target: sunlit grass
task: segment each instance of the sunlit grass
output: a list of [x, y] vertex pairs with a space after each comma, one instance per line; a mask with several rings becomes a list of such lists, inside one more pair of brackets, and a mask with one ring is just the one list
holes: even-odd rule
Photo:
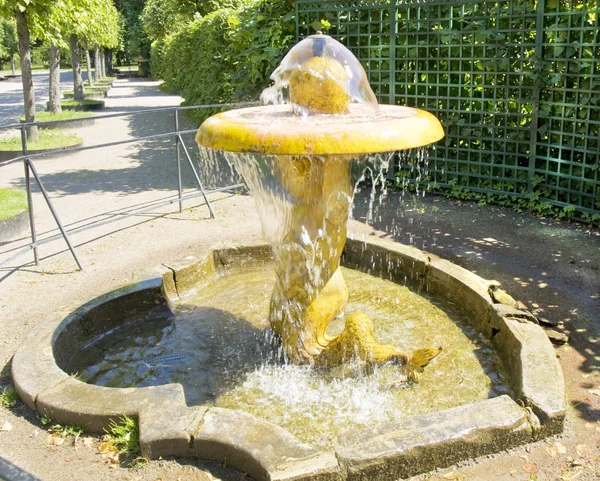
[[[68, 134], [60, 131], [46, 130], [39, 130], [39, 139], [36, 141], [28, 141], [27, 146], [29, 151], [40, 150], [50, 150], [71, 147], [81, 144], [82, 138], [74, 134]], [[21, 136], [18, 137], [11, 137], [0, 140], [0, 151], [22, 151]]]
[[15, 388], [11, 387], [6, 387], [0, 395], [0, 405], [6, 408], [10, 408], [14, 407], [19, 400], [19, 397]]
[[[46, 111], [36, 112], [36, 121], [40, 122], [53, 121], [65, 120], [69, 120], [94, 117], [94, 114], [91, 112], [79, 112], [71, 110], [66, 111], [62, 111], [59, 113], [50, 112]], [[19, 120], [24, 121], [25, 117], [20, 115]]]
[[26, 192], [22, 190], [6, 188], [0, 188], [0, 221], [10, 218], [22, 212], [27, 209], [27, 199]]

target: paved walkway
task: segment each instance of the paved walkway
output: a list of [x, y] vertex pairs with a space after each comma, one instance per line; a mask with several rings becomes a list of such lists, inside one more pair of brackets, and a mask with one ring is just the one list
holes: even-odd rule
[[[18, 117], [24, 114], [23, 107], [22, 80], [20, 76], [0, 81], [0, 126], [12, 124], [18, 121]], [[36, 110], [43, 110], [49, 98], [49, 75], [48, 71], [34, 71], [32, 75], [36, 100]], [[62, 70], [60, 76], [60, 85], [61, 91], [66, 91], [73, 90], [73, 74], [71, 70]], [[87, 69], [81, 73], [84, 81], [87, 81]]]
[[[352, 237], [370, 234], [391, 238], [422, 248], [460, 264], [489, 279], [499, 280], [508, 292], [551, 321], [564, 324], [564, 331], [571, 335], [571, 344], [557, 349], [566, 378], [572, 407], [565, 435], [558, 440], [568, 452], [557, 455], [552, 440], [458, 468], [456, 478], [434, 475], [429, 479], [520, 480], [530, 479], [527, 470], [540, 469], [539, 479], [558, 480], [566, 471], [585, 481], [595, 479], [600, 470], [600, 396], [596, 395], [600, 386], [600, 240], [597, 229], [540, 219], [498, 208], [459, 202], [431, 196], [423, 198], [392, 192], [376, 213], [374, 226], [364, 224], [368, 192], [362, 192], [356, 200], [355, 219], [349, 224]], [[201, 199], [187, 202], [183, 214], [172, 208], [128, 218], [71, 236], [85, 270], [79, 272], [61, 239], [41, 247], [42, 264], [33, 266], [30, 255], [21, 256], [0, 271], [0, 367], [9, 361], [22, 339], [49, 312], [83, 302], [131, 281], [133, 272], [193, 253], [206, 245], [256, 242], [261, 240], [260, 223], [250, 196], [215, 193], [210, 196], [217, 218], [211, 219]], [[64, 223], [72, 227], [119, 215], [127, 206], [144, 205], [175, 194], [177, 184], [173, 141], [167, 139], [89, 151], [67, 157], [48, 158], [35, 163]], [[92, 481], [108, 479], [173, 480], [239, 479], [239, 474], [225, 472], [217, 466], [187, 460], [153, 462], [141, 470], [115, 469], [91, 447], [48, 446], [43, 426], [30, 410], [19, 404], [12, 412], [0, 407], [0, 427], [7, 420], [13, 429], [0, 433], [0, 455], [47, 480], [86, 479]], [[149, 113], [125, 118], [99, 120], [95, 126], [79, 130], [87, 145], [168, 131], [174, 122], [168, 114]], [[180, 98], [162, 94], [153, 82], [119, 81], [106, 101], [111, 111], [161, 105], [178, 105]], [[39, 193], [34, 194], [38, 230], [46, 235], [56, 229]], [[23, 182], [22, 165], [0, 166], [0, 185], [20, 186]], [[26, 243], [25, 239], [0, 247], [0, 262]], [[195, 181], [189, 170], [184, 170], [185, 188], [192, 190]], [[0, 377], [0, 388], [11, 382], [6, 370]], [[191, 135], [185, 142], [193, 149]]]
[[[173, 196], [177, 191], [177, 163], [174, 137], [170, 136], [109, 147], [100, 147], [68, 155], [58, 153], [33, 159], [40, 177], [62, 222], [69, 230], [91, 224], [96, 224], [118, 216], [132, 208], [143, 208]], [[124, 141], [175, 131], [174, 111], [143, 112], [147, 108], [179, 106], [181, 97], [161, 93], [157, 82], [142, 80], [117, 80], [106, 99], [106, 109], [100, 112], [94, 126], [74, 129], [83, 139], [86, 147], [109, 142]], [[57, 225], [38, 188], [34, 185], [34, 199], [36, 226], [39, 236], [45, 238], [58, 233]], [[0, 164], [0, 187], [24, 187], [24, 167], [19, 161], [8, 165]], [[189, 166], [185, 164], [181, 166], [183, 186], [187, 193], [193, 192], [197, 184]], [[20, 246], [26, 245], [29, 239], [24, 238], [19, 242], [0, 247], [0, 262], [16, 252]], [[49, 256], [61, 250], [64, 243], [59, 242], [40, 249], [43, 256]], [[197, 149], [192, 135], [183, 136], [196, 164], [198, 159]], [[195, 128], [182, 114], [179, 129]], [[139, 217], [118, 223], [120, 227], [139, 222]], [[101, 115], [123, 113], [128, 115], [103, 119]], [[98, 236], [107, 229], [94, 231], [91, 235]], [[74, 234], [73, 241], [79, 244], [78, 236]]]

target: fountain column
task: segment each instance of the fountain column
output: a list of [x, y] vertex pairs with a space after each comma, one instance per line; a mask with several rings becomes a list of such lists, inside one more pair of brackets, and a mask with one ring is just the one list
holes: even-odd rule
[[[289, 52], [272, 76], [276, 85], [263, 93], [263, 99], [277, 102], [288, 94], [289, 103], [224, 112], [208, 119], [201, 127], [196, 138], [199, 145], [229, 152], [251, 153], [247, 156], [240, 155], [235, 162], [257, 200], [264, 231], [277, 234], [268, 236], [273, 245], [276, 275], [269, 316], [272, 329], [281, 342], [286, 359], [294, 363], [308, 363], [327, 366], [346, 362], [355, 356], [368, 363], [396, 362], [405, 365], [408, 379], [418, 380], [423, 367], [439, 353], [438, 349], [424, 348], [409, 354], [391, 345], [377, 343], [373, 334], [373, 323], [364, 313], [354, 313], [346, 317], [344, 331], [334, 338], [326, 333], [332, 319], [344, 312], [348, 299], [348, 293], [339, 265], [346, 238], [346, 226], [352, 199], [352, 171], [363, 154], [389, 152], [425, 145], [443, 138], [443, 131], [437, 119], [426, 112], [400, 106], [378, 106], [361, 64], [345, 47], [329, 37], [319, 34], [303, 40]], [[274, 229], [268, 224], [275, 210], [281, 211], [281, 224]]]
[[282, 339], [286, 357], [293, 362], [306, 362], [318, 356], [332, 339], [325, 334], [330, 321], [344, 311], [348, 298], [348, 292], [339, 268], [340, 259], [346, 239], [346, 227], [352, 200], [352, 187], [350, 179], [348, 156], [338, 155], [322, 156], [293, 156], [280, 161], [281, 183], [293, 199], [291, 210], [282, 241], [274, 247], [276, 266], [276, 280], [270, 307], [270, 323], [273, 330]]

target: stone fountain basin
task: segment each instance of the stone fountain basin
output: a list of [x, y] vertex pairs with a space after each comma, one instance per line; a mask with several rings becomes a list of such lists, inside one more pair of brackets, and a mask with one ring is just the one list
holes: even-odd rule
[[195, 457], [223, 462], [258, 480], [394, 480], [451, 465], [462, 460], [498, 452], [562, 432], [566, 410], [565, 387], [561, 369], [551, 344], [531, 313], [495, 302], [490, 293], [496, 282], [486, 280], [452, 263], [408, 246], [370, 237], [363, 241], [347, 240], [341, 265], [404, 284], [407, 277], [435, 297], [445, 297], [467, 312], [474, 328], [489, 339], [503, 361], [515, 394], [514, 399], [505, 395], [445, 410], [346, 432], [337, 439], [331, 451], [323, 451], [301, 442], [285, 429], [244, 412], [216, 407], [186, 406], [182, 385], [176, 384], [139, 388], [112, 388], [96, 386], [79, 381], [62, 370], [73, 353], [100, 335], [125, 325], [139, 313], [161, 305], [166, 307], [220, 277], [272, 262], [271, 247], [266, 245], [220, 248], [136, 274], [135, 283], [64, 311], [43, 322], [28, 335], [14, 356], [12, 370], [15, 386], [22, 400], [31, 408], [57, 422], [79, 425], [92, 432], [104, 432], [112, 421], [125, 414], [139, 420], [142, 455], [152, 459], [169, 456]]

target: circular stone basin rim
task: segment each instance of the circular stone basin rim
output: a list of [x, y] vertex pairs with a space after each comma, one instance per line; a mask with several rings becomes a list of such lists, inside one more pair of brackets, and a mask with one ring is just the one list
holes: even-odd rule
[[213, 250], [137, 274], [136, 283], [91, 300], [38, 325], [26, 338], [13, 357], [12, 370], [15, 387], [21, 398], [30, 407], [60, 423], [80, 425], [89, 431], [103, 432], [111, 422], [126, 414], [139, 420], [142, 455], [152, 459], [169, 456], [196, 457], [224, 462], [258, 480], [334, 480], [355, 479], [394, 480], [447, 466], [466, 459], [502, 451], [562, 431], [566, 409], [564, 380], [552, 346], [542, 330], [526, 312], [495, 302], [490, 293], [493, 284], [449, 262], [407, 246], [375, 238], [367, 238], [366, 243], [348, 239], [341, 264], [402, 283], [407, 276], [427, 288], [430, 294], [450, 298], [470, 314], [474, 327], [491, 341], [503, 361], [514, 385], [516, 401], [505, 395], [479, 402], [372, 427], [351, 430], [338, 438], [331, 451], [322, 451], [299, 441], [286, 430], [241, 411], [205, 406], [186, 407], [182, 386], [178, 384], [141, 388], [108, 388], [86, 384], [70, 376], [59, 367], [61, 346], [65, 343], [83, 343], [101, 331], [100, 319], [121, 318], [106, 316], [136, 306], [175, 302], [187, 292], [200, 288], [218, 277], [271, 262], [271, 246], [259, 245]]

